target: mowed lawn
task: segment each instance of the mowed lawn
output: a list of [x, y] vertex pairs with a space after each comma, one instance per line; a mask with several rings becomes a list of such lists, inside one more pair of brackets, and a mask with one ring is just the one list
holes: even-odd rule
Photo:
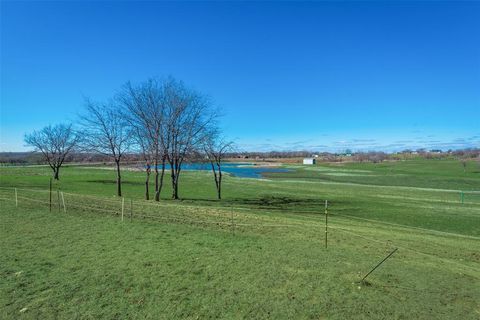
[[[480, 190], [480, 171], [476, 163], [470, 162], [465, 173], [460, 163], [453, 161], [415, 160], [377, 164], [324, 164], [306, 168], [293, 166], [296, 170], [285, 174], [274, 174], [263, 180], [225, 177], [224, 200], [216, 201], [213, 179], [209, 172], [182, 172], [181, 201], [170, 201], [168, 181], [160, 204], [143, 201], [143, 173], [124, 171], [125, 218], [121, 221], [121, 200], [115, 196], [114, 172], [105, 168], [67, 167], [61, 172], [61, 182], [54, 185], [53, 208], [49, 211], [47, 190], [50, 173], [46, 167], [0, 168], [0, 311], [1, 319], [100, 318], [114, 319], [125, 318], [171, 319], [176, 318], [347, 319], [478, 319], [480, 315], [480, 195], [467, 192], [461, 204], [460, 190]], [[394, 248], [399, 250], [362, 283], [358, 281]], [[325, 248], [324, 200], [329, 199], [328, 248]], [[58, 206], [57, 189], [64, 193], [68, 213]], [[13, 187], [17, 187], [19, 203], [16, 208]]]

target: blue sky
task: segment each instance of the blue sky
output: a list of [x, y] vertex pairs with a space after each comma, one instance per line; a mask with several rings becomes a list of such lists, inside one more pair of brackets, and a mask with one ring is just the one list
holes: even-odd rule
[[84, 95], [96, 100], [108, 99], [125, 81], [141, 81], [153, 76], [172, 75], [211, 97], [224, 111], [222, 122], [227, 136], [235, 140], [242, 150], [290, 150], [307, 148], [320, 151], [365, 150], [395, 150], [420, 147], [441, 148], [480, 147], [480, 2], [175, 2], [7, 2], [1, 1], [1, 76], [0, 151], [28, 150], [22, 141], [25, 133], [52, 123], [73, 121], [82, 108]]

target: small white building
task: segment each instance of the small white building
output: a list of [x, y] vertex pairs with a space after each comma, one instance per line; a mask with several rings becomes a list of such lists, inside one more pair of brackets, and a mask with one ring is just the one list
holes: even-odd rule
[[316, 164], [316, 159], [314, 158], [304, 158], [303, 160], [303, 164], [306, 165], [312, 165]]

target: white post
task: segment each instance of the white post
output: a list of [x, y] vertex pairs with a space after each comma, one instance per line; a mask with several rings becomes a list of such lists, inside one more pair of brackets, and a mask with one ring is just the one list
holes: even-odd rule
[[17, 208], [18, 206], [18, 201], [17, 188], [13, 188], [15, 189], [15, 202]]
[[122, 202], [121, 215], [121, 219], [123, 223], [124, 217], [124, 197], [122, 197]]
[[64, 213], [66, 213], [66, 208], [65, 203], [64, 196], [63, 192], [61, 192], [61, 196], [64, 210]]

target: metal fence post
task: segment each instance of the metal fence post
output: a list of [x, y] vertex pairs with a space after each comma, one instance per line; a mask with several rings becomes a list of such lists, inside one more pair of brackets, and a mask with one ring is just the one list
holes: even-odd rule
[[328, 246], [328, 200], [325, 200], [325, 248], [329, 247]]

